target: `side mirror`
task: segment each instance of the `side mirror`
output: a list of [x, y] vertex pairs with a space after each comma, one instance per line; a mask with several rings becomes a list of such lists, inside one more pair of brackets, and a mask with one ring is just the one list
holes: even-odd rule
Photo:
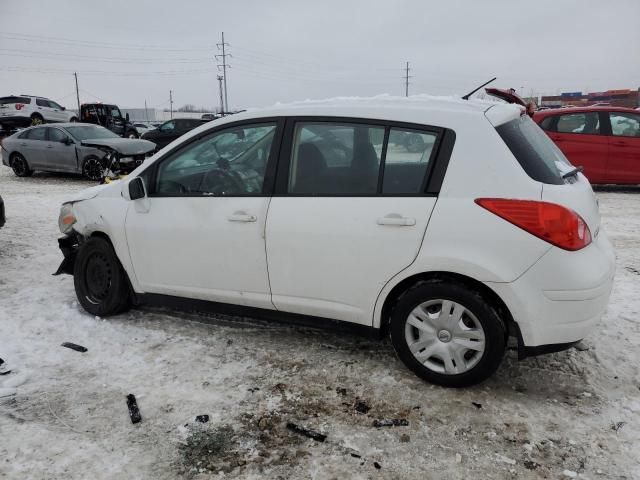
[[127, 122], [131, 121], [130, 120], [130, 116], [128, 112], [127, 112], [125, 117]]
[[144, 183], [141, 177], [136, 177], [130, 181], [128, 185], [129, 200], [135, 200], [146, 197]]

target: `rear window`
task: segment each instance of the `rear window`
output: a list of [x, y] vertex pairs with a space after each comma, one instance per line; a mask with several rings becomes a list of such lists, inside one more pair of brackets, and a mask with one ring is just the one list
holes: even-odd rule
[[517, 118], [495, 128], [498, 133], [527, 174], [533, 179], [540, 182], [550, 184], [564, 184], [563, 173], [569, 172], [573, 168], [564, 155], [542, 130], [525, 114]]
[[31, 100], [27, 97], [11, 96], [7, 96], [9, 97], [4, 97], [0, 98], [0, 105], [12, 104], [19, 103], [29, 104]]

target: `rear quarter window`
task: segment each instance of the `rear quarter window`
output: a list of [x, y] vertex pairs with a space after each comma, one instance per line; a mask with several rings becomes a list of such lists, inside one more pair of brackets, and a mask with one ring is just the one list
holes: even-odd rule
[[563, 173], [569, 172], [573, 168], [564, 155], [543, 131], [525, 114], [517, 118], [496, 127], [498, 133], [518, 162], [529, 176], [536, 181], [548, 184], [564, 184]]
[[4, 97], [0, 98], [0, 105], [15, 104], [17, 103], [30, 104], [30, 99], [27, 97], [11, 96], [7, 96], [9, 97]]

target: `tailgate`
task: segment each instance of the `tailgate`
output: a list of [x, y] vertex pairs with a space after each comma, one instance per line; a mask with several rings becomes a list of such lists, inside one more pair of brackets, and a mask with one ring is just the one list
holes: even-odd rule
[[578, 174], [575, 182], [562, 185], [543, 184], [542, 196], [542, 200], [564, 206], [573, 210], [583, 218], [589, 227], [592, 237], [595, 238], [600, 226], [600, 213], [597, 199], [587, 178], [582, 173]]

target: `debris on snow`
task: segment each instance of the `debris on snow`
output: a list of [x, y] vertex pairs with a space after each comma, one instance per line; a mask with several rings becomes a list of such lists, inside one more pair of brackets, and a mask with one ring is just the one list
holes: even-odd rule
[[509, 458], [500, 454], [497, 454], [496, 452], [495, 457], [497, 461], [511, 465], [515, 465], [516, 464], [516, 460]]
[[482, 408], [482, 404], [481, 403], [473, 402], [474, 401], [470, 402], [477, 408], [480, 409]]
[[206, 423], [208, 422], [210, 418], [208, 414], [202, 414], [204, 415], [199, 415], [195, 417], [195, 421], [201, 423]]
[[135, 396], [132, 393], [127, 396], [127, 406], [129, 411], [129, 415], [133, 424], [139, 423], [142, 420]]
[[404, 419], [386, 419], [378, 420], [374, 420], [372, 425], [377, 428], [384, 427], [409, 426], [408, 420]]
[[83, 346], [79, 345], [69, 342], [65, 342], [61, 344], [61, 346], [80, 352], [87, 352], [87, 348]]
[[613, 431], [617, 432], [627, 423], [623, 421], [619, 421], [621, 422], [614, 422], [611, 424], [611, 428]]
[[324, 442], [326, 438], [326, 435], [311, 429], [297, 425], [291, 422], [287, 422], [286, 427], [290, 430], [308, 437], [320, 442]]
[[354, 405], [354, 409], [358, 412], [364, 414], [368, 413], [368, 412], [371, 408], [367, 403], [361, 400], [356, 400], [355, 404]]
[[374, 466], [376, 469], [380, 469], [382, 468], [380, 463], [376, 461], [374, 461]]

